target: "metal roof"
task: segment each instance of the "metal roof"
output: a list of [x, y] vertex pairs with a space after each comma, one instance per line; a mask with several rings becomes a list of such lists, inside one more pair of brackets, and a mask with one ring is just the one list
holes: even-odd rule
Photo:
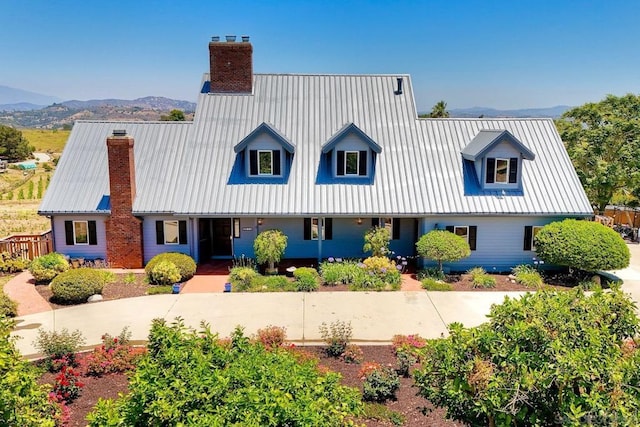
[[191, 122], [133, 122], [111, 121], [76, 121], [39, 210], [40, 214], [67, 213], [109, 213], [109, 187], [106, 138], [116, 130], [124, 129], [134, 140], [134, 157], [137, 193], [134, 205], [134, 211], [143, 212], [150, 208], [149, 212], [173, 212], [173, 201], [186, 139]]
[[496, 144], [500, 142], [504, 136], [519, 150], [525, 159], [530, 160], [535, 160], [535, 155], [523, 143], [516, 138], [507, 130], [489, 130], [483, 129], [462, 149], [462, 154], [465, 159], [473, 161], [481, 157]]
[[[106, 137], [116, 128], [125, 128], [135, 139], [137, 194], [133, 213], [172, 212], [180, 215], [227, 216], [325, 215], [330, 216], [421, 216], [435, 214], [490, 214], [589, 215], [592, 209], [551, 119], [417, 119], [410, 77], [406, 75], [293, 75], [259, 74], [254, 76], [253, 94], [200, 94], [193, 124], [176, 122], [135, 123], [99, 122], [79, 122], [75, 125], [53, 180], [41, 207], [40, 212], [94, 212], [102, 196], [108, 193], [106, 154]], [[507, 131], [537, 154], [535, 160], [522, 163], [522, 192], [465, 191], [465, 167], [461, 152], [482, 130]], [[230, 179], [237, 154], [233, 148], [263, 123], [267, 123], [296, 148], [288, 180], [276, 183], [238, 183]], [[375, 174], [369, 181], [341, 179], [331, 183], [317, 181], [323, 145], [351, 123], [382, 149], [375, 162]], [[401, 95], [396, 93], [398, 76], [403, 78], [406, 88]]]

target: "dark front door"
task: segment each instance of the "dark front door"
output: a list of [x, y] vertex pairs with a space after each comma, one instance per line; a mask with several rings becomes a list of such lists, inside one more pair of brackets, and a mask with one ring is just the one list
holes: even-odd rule
[[231, 229], [231, 218], [225, 218], [223, 219], [210, 219], [211, 223], [212, 247], [211, 254], [216, 257], [231, 256], [232, 254]]

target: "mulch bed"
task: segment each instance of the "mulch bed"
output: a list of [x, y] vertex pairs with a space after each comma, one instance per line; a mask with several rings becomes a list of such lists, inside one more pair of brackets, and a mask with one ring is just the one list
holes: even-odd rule
[[[401, 413], [405, 418], [404, 426], [413, 427], [423, 426], [438, 427], [448, 427], [463, 426], [463, 424], [447, 420], [443, 409], [434, 407], [425, 399], [417, 395], [417, 389], [413, 385], [413, 378], [401, 378], [401, 385], [395, 401], [390, 401], [385, 404], [389, 409]], [[69, 405], [70, 411], [70, 421], [69, 426], [87, 426], [86, 416], [93, 408], [99, 398], [117, 398], [119, 393], [127, 394], [128, 390], [127, 376], [123, 374], [110, 374], [99, 378], [82, 376], [80, 380], [85, 384], [79, 397]], [[362, 380], [357, 376], [362, 364], [348, 364], [338, 359], [327, 357], [324, 351], [324, 347], [316, 346], [308, 346], [303, 349], [317, 355], [320, 359], [320, 364], [333, 371], [341, 373], [343, 377], [343, 384], [362, 389]], [[362, 346], [364, 360], [370, 362], [374, 361], [382, 365], [388, 364], [395, 366], [396, 361], [392, 346]], [[359, 420], [369, 427], [375, 427], [388, 426], [393, 424], [372, 420]], [[53, 384], [55, 375], [48, 372], [42, 375], [39, 382], [43, 384]]]

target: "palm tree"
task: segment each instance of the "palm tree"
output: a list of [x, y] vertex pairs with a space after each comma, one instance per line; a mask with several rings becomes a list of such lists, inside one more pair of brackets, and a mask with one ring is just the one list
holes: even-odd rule
[[448, 118], [450, 113], [446, 110], [447, 104], [444, 100], [441, 100], [434, 105], [430, 114], [429, 113], [429, 117], [434, 118]]

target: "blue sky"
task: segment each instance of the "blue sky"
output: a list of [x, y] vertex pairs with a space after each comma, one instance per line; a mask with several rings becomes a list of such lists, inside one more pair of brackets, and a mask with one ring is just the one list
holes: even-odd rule
[[134, 98], [152, 95], [195, 101], [202, 73], [208, 71], [208, 43], [211, 35], [250, 35], [254, 48], [254, 71], [274, 73], [411, 73], [419, 111], [428, 110], [439, 100], [445, 100], [450, 108], [481, 106], [500, 108], [546, 107], [560, 104], [577, 105], [601, 99], [607, 94], [640, 93], [640, 1], [605, 0], [415, 1], [251, 1], [230, 2], [215, 0], [103, 1], [83, 0], [0, 0], [0, 84], [68, 99]]

